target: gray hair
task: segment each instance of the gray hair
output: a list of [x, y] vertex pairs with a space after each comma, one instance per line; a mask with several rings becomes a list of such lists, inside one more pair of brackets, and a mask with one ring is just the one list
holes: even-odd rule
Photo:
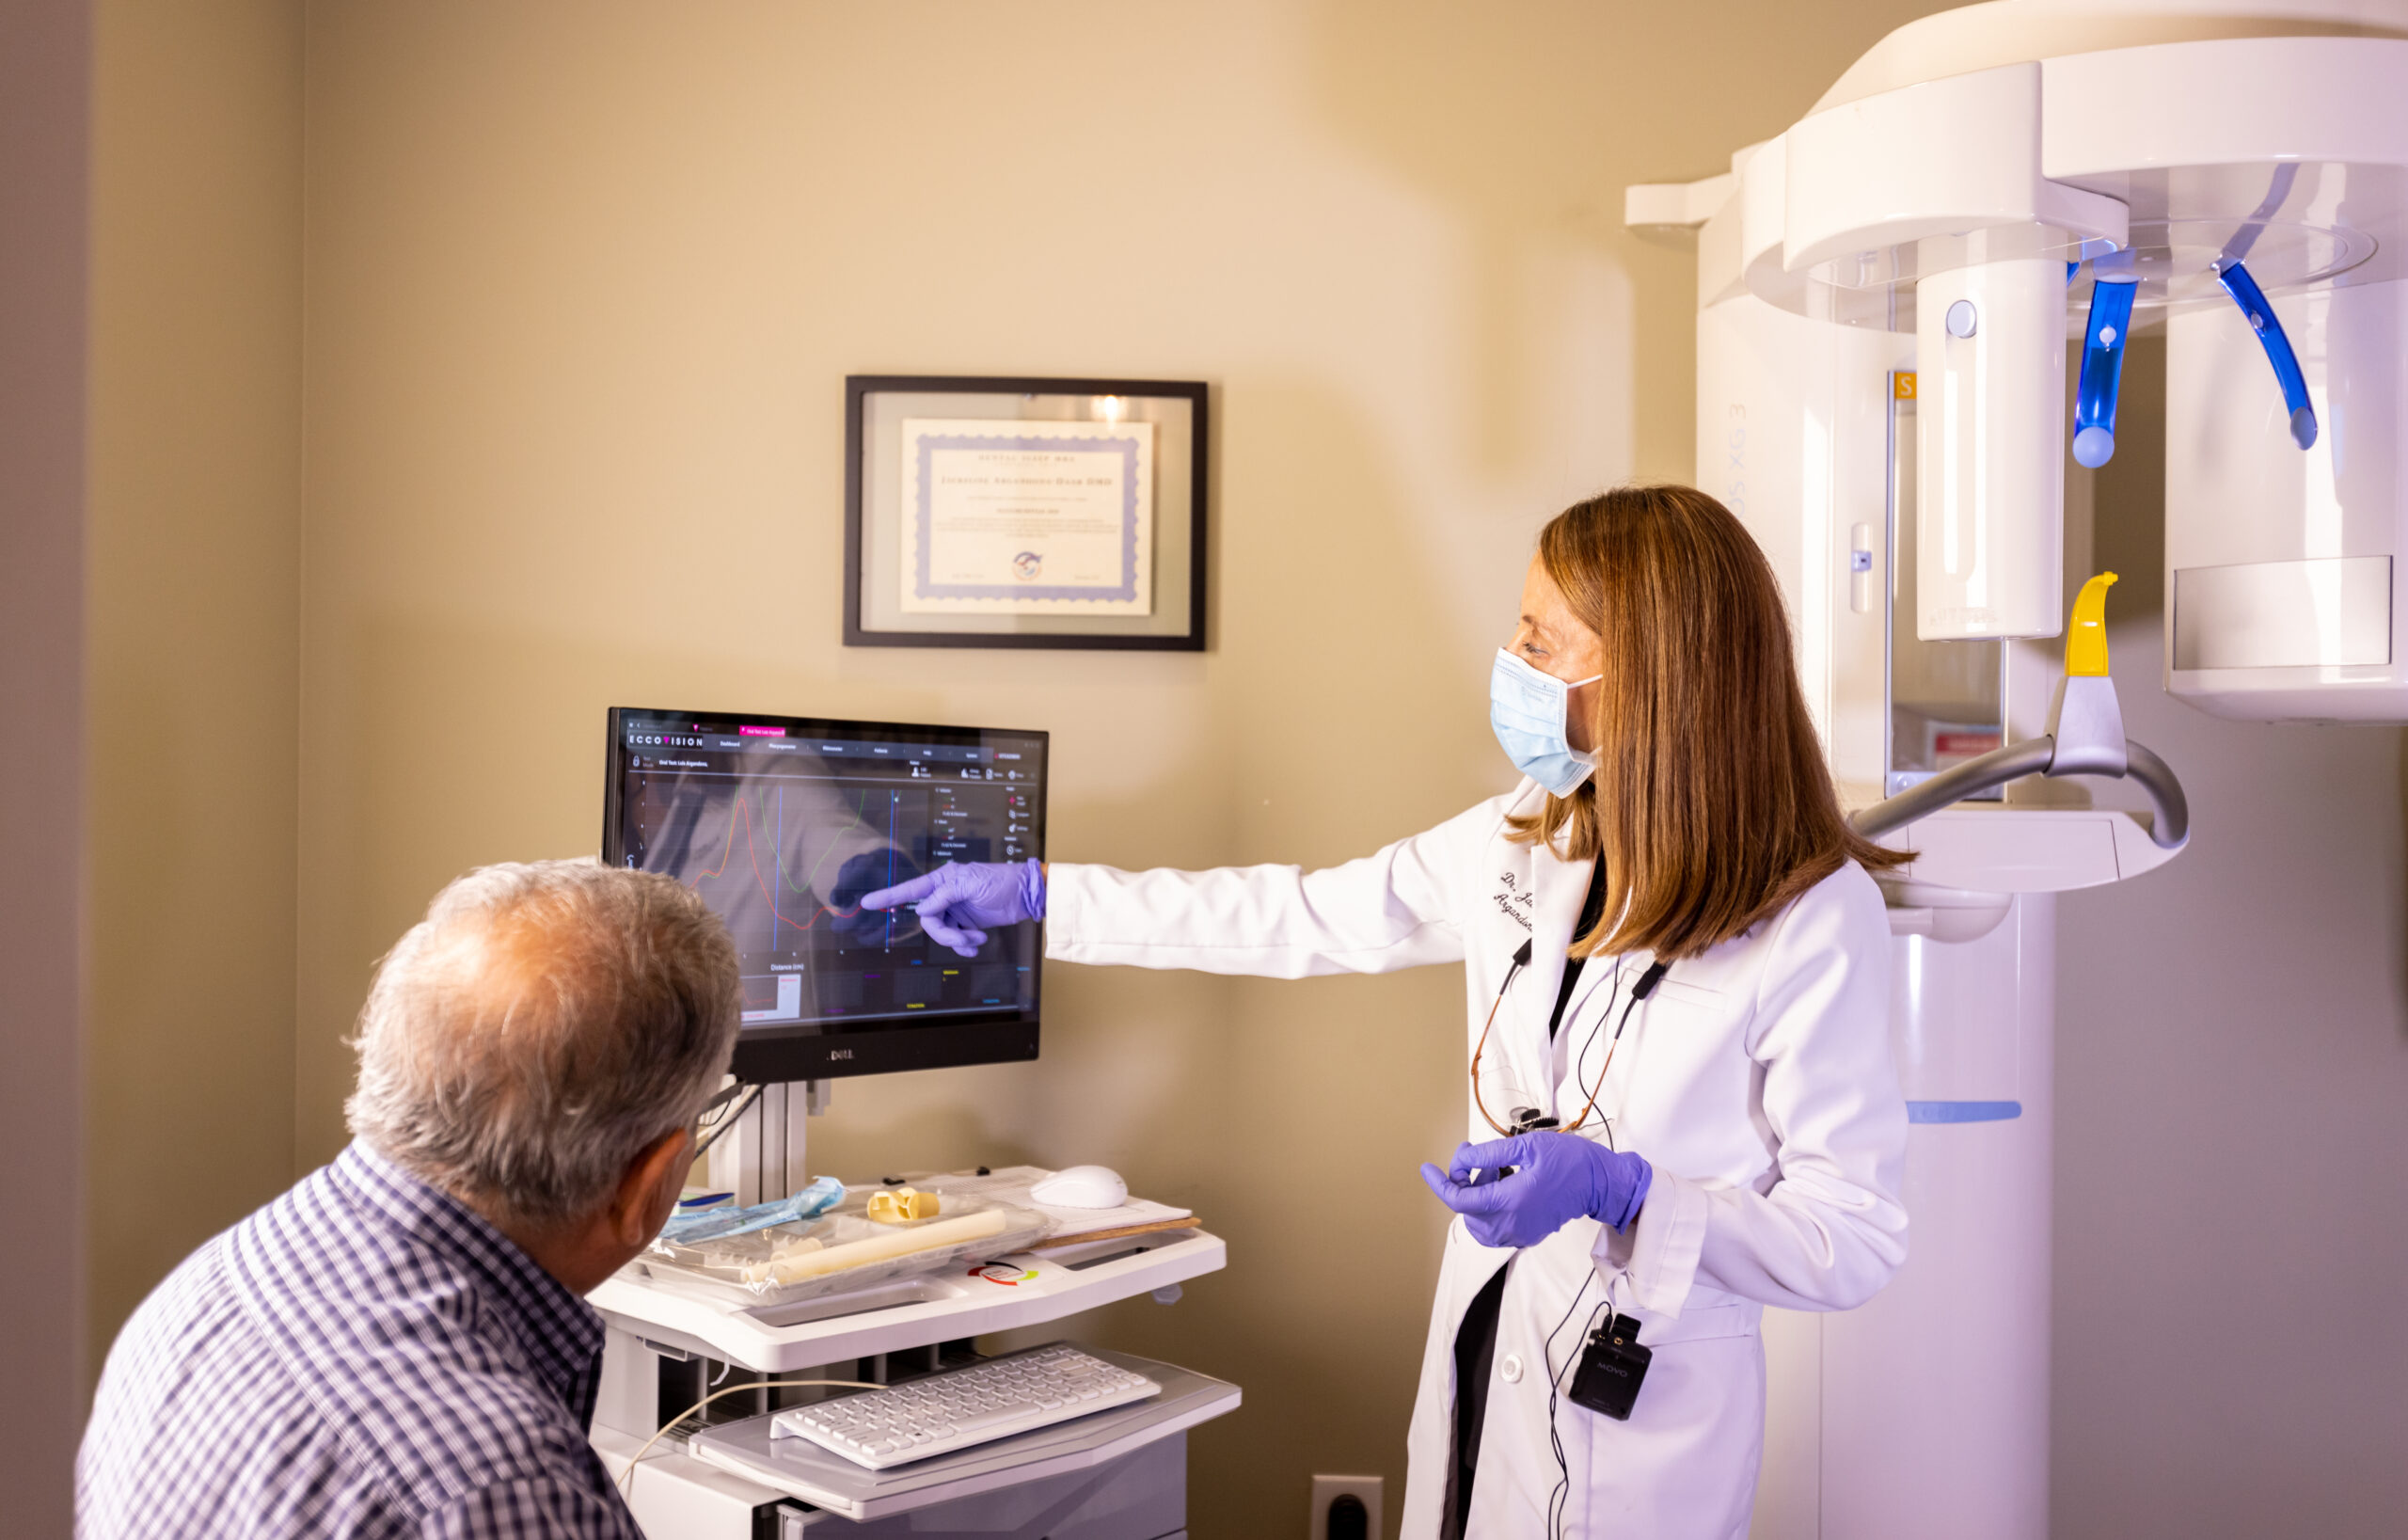
[[357, 1025], [358, 1080], [345, 1110], [354, 1135], [422, 1179], [531, 1226], [576, 1220], [598, 1211], [645, 1146], [695, 1119], [727, 1069], [742, 1007], [737, 955], [723, 924], [692, 890], [663, 875], [604, 866], [591, 860], [491, 865], [453, 881], [380, 963]]

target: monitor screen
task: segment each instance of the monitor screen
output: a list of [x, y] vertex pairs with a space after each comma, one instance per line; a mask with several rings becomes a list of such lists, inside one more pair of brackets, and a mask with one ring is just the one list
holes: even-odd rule
[[691, 886], [726, 920], [740, 954], [746, 1000], [734, 1071], [745, 1082], [775, 1082], [1031, 1058], [1038, 1053], [1042, 942], [1036, 922], [993, 930], [976, 957], [966, 959], [925, 935], [911, 909], [863, 910], [860, 898], [949, 862], [1013, 862], [1044, 856], [1046, 733], [623, 707], [610, 711], [603, 859], [613, 864], [666, 873]]

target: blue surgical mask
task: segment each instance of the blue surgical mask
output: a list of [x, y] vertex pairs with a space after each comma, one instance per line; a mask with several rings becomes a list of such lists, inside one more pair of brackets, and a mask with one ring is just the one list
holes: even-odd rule
[[1595, 757], [1572, 749], [1566, 729], [1570, 690], [1602, 679], [1602, 675], [1569, 683], [1546, 675], [1507, 650], [1499, 648], [1491, 679], [1491, 722], [1500, 746], [1518, 770], [1557, 797], [1567, 797], [1588, 780], [1595, 770]]

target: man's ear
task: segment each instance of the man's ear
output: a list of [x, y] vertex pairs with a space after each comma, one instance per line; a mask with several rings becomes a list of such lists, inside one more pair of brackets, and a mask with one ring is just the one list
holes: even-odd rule
[[669, 1132], [643, 1148], [626, 1167], [610, 1211], [613, 1235], [623, 1247], [638, 1251], [652, 1241], [682, 1189], [684, 1175], [692, 1159], [690, 1132], [683, 1127]]

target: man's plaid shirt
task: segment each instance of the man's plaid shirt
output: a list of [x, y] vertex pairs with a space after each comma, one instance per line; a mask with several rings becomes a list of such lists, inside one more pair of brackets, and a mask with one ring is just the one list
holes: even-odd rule
[[111, 1351], [78, 1460], [78, 1532], [91, 1540], [136, 1536], [553, 1537], [641, 1540], [641, 1532], [587, 1442], [604, 1332], [597, 1315], [481, 1216], [356, 1144], [277, 1200], [202, 1246], [164, 1281], [129, 1321]]

